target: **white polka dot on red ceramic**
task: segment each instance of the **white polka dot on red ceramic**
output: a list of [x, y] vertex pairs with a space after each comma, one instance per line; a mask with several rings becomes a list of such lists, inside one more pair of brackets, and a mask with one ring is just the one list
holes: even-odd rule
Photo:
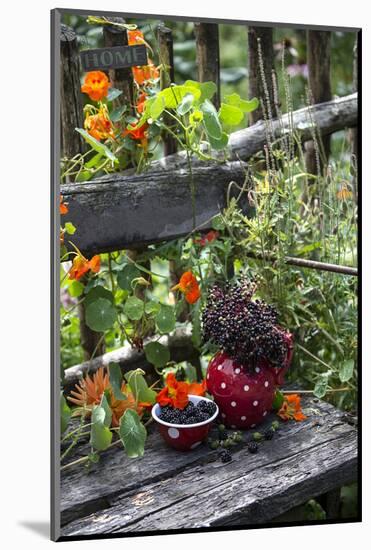
[[236, 407], [236, 405], [237, 405], [235, 401], [232, 401], [231, 404], [232, 407]]
[[269, 386], [269, 382], [267, 381], [265, 381], [264, 384], [265, 387], [268, 387]]
[[251, 428], [255, 428], [256, 426], [256, 424], [251, 424]]
[[226, 383], [222, 382], [221, 384], [221, 388], [224, 389], [226, 388]]
[[170, 438], [175, 439], [179, 438], [179, 430], [175, 428], [169, 428], [168, 430], [168, 434]]
[[246, 392], [250, 390], [248, 389], [250, 389], [248, 385], [245, 385], [243, 389], [245, 390], [243, 391], [247, 391]]
[[264, 411], [263, 414], [263, 416], [266, 416], [267, 415], [267, 411]]
[[234, 374], [238, 374], [242, 371], [238, 368], [236, 368], [234, 372], [236, 373]]
[[223, 413], [220, 415], [224, 418], [226, 418], [226, 414], [224, 413]]
[[218, 369], [219, 371], [222, 370], [222, 365], [220, 365], [217, 367], [217, 371]]
[[207, 378], [208, 380], [210, 376], [208, 372], [207, 374]]
[[260, 368], [258, 367], [255, 368], [256, 373], [259, 373], [260, 372]]
[[201, 443], [201, 441], [197, 441], [199, 442], [196, 442], [191, 445], [191, 449], [193, 449], [200, 445]]
[[245, 421], [246, 420], [246, 416], [241, 416], [241, 421]]
[[253, 406], [257, 406], [258, 405], [258, 401], [256, 399], [253, 403]]
[[232, 430], [233, 429], [236, 429], [236, 426], [235, 425], [231, 425]]

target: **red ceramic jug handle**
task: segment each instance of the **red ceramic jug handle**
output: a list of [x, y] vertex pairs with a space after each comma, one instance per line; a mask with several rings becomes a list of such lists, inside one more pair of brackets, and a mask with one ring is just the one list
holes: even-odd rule
[[285, 333], [285, 337], [288, 348], [287, 353], [285, 364], [283, 367], [275, 369], [275, 381], [276, 385], [282, 385], [284, 382], [284, 377], [287, 371], [291, 364], [293, 353], [293, 337], [291, 333]]

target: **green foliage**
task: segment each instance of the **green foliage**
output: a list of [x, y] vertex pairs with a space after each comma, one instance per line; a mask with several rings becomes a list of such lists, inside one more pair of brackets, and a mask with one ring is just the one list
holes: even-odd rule
[[166, 365], [170, 360], [170, 353], [167, 347], [158, 342], [150, 342], [145, 346], [144, 350], [146, 358], [149, 362], [153, 364], [156, 368], [160, 368]]
[[137, 402], [151, 403], [151, 404], [155, 403], [156, 399], [156, 392], [148, 387], [147, 383], [144, 377], [145, 372], [141, 369], [137, 369], [128, 372], [125, 377], [133, 394], [136, 401]]
[[141, 421], [136, 411], [129, 409], [127, 409], [120, 420], [119, 434], [127, 455], [130, 458], [135, 458], [143, 456], [144, 452], [144, 447], [147, 435], [146, 430]]
[[160, 309], [157, 313], [155, 317], [156, 327], [160, 333], [168, 333], [172, 331], [175, 327], [175, 321], [176, 323], [175, 315], [173, 307], [161, 304]]
[[132, 320], [139, 320], [142, 318], [144, 311], [144, 301], [134, 296], [129, 296], [125, 303], [124, 307], [124, 311], [128, 318]]
[[76, 128], [76, 131], [79, 132], [84, 139], [91, 147], [93, 149], [97, 152], [106, 157], [113, 163], [118, 162], [117, 158], [111, 151], [107, 146], [97, 140], [93, 137], [85, 130], [80, 128]]
[[100, 332], [110, 329], [113, 325], [117, 317], [117, 313], [115, 308], [112, 304], [111, 301], [105, 298], [98, 298], [91, 302], [86, 308], [86, 323], [93, 331]]
[[105, 450], [111, 444], [112, 438], [112, 433], [109, 427], [112, 416], [108, 410], [109, 409], [104, 395], [101, 404], [93, 407], [91, 419], [92, 425], [91, 427], [90, 444], [94, 450], [100, 451]]
[[119, 364], [115, 363], [110, 363], [108, 368], [109, 374], [110, 382], [115, 399], [120, 400], [126, 400], [127, 396], [121, 391], [122, 383], [123, 379], [121, 369]]
[[132, 281], [140, 276], [140, 271], [135, 265], [131, 264], [126, 264], [122, 270], [118, 272], [117, 281], [119, 285], [123, 290], [132, 291]]

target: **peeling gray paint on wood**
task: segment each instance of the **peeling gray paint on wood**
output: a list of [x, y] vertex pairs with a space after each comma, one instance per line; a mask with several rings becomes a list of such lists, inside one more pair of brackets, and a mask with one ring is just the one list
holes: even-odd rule
[[[303, 406], [310, 415], [307, 421], [300, 423], [291, 422], [283, 424], [273, 440], [262, 442], [258, 455], [251, 455], [245, 445], [234, 453], [232, 462], [224, 465], [219, 461], [217, 452], [202, 446], [191, 452], [181, 453], [167, 447], [154, 429], [149, 438], [144, 458], [128, 460], [122, 449], [116, 448], [102, 454], [102, 460], [87, 473], [83, 467], [77, 466], [62, 472], [62, 536], [139, 532], [227, 525], [243, 525], [263, 523], [310, 499], [356, 479], [357, 471], [357, 430], [345, 421], [344, 414], [328, 404], [307, 397], [302, 399]], [[272, 415], [264, 425], [274, 420]]]
[[[69, 207], [68, 218], [77, 228], [72, 241], [86, 255], [123, 249], [134, 244], [139, 245], [173, 239], [187, 234], [193, 230], [193, 216], [189, 174], [184, 153], [178, 153], [153, 163], [145, 173], [135, 174], [132, 170], [103, 177], [89, 183], [61, 185], [61, 192]], [[229, 183], [233, 180], [242, 185], [245, 177], [245, 161], [263, 148], [266, 142], [266, 130], [264, 122], [259, 122], [248, 128], [231, 134], [229, 144], [231, 161], [225, 162], [205, 162], [193, 159], [193, 177], [196, 189], [196, 227], [210, 228], [210, 219], [226, 206], [226, 196]], [[328, 134], [357, 124], [357, 93], [312, 107], [311, 116], [323, 134]], [[293, 124], [303, 140], [310, 138], [311, 133], [307, 109], [302, 109], [292, 114]], [[290, 126], [288, 115], [284, 115], [281, 121], [272, 121], [273, 132], [277, 139], [282, 135], [282, 130]], [[247, 208], [247, 198], [240, 206]]]

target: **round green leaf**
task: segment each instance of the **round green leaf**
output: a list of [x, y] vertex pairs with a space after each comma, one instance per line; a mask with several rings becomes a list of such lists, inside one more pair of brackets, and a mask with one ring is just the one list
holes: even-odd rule
[[110, 329], [113, 325], [116, 320], [117, 316], [116, 310], [110, 301], [104, 298], [99, 298], [87, 306], [85, 315], [86, 319], [86, 323], [91, 329], [95, 331], [100, 332]]
[[155, 318], [156, 325], [160, 333], [166, 333], [170, 332], [174, 329], [176, 320], [175, 318], [174, 309], [170, 306], [165, 305], [161, 305], [160, 309]]
[[134, 296], [130, 296], [126, 301], [124, 307], [124, 311], [128, 318], [132, 320], [139, 320], [142, 318], [144, 311], [144, 302], [140, 299]]
[[204, 115], [203, 123], [208, 137], [216, 140], [220, 140], [222, 136], [222, 127], [219, 119], [218, 114], [213, 104], [209, 100], [205, 100], [200, 106], [200, 108]]
[[100, 285], [93, 288], [86, 294], [85, 301], [85, 305], [86, 307], [95, 301], [99, 298], [103, 298], [109, 301], [113, 304], [114, 304], [114, 298], [112, 292]]
[[142, 423], [136, 411], [128, 408], [120, 420], [119, 432], [120, 438], [124, 446], [126, 453], [129, 458], [134, 458], [143, 456], [144, 452], [144, 447], [147, 436], [146, 430]]
[[195, 99], [193, 94], [191, 93], [187, 93], [182, 99], [176, 110], [178, 114], [182, 116], [187, 113], [188, 113], [190, 109], [191, 109]]
[[170, 360], [170, 353], [168, 348], [158, 342], [151, 342], [145, 346], [144, 350], [147, 361], [153, 364], [155, 367], [160, 368], [166, 365]]
[[118, 271], [117, 280], [118, 284], [122, 290], [133, 291], [131, 284], [133, 279], [140, 277], [140, 271], [135, 265], [131, 264], [127, 264], [119, 273]]
[[354, 369], [354, 360], [350, 359], [341, 364], [339, 371], [339, 375], [340, 381], [344, 383], [348, 381], [352, 378]]
[[243, 120], [244, 114], [242, 110], [238, 107], [233, 105], [229, 105], [225, 103], [222, 103], [220, 109], [219, 114], [219, 118], [222, 123], [228, 125], [237, 125]]

